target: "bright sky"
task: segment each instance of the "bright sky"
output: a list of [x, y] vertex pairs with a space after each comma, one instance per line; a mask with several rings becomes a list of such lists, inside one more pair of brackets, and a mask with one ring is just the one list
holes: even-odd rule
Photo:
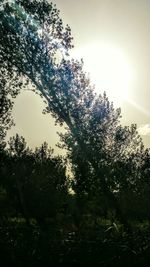
[[[71, 28], [75, 47], [70, 55], [78, 58], [83, 57], [85, 64], [85, 70], [90, 73], [91, 80], [95, 84], [97, 93], [106, 91], [111, 101], [112, 99], [116, 106], [121, 106], [122, 110], [122, 123], [126, 125], [133, 123], [137, 123], [141, 135], [146, 146], [150, 147], [150, 67], [150, 17], [149, 19], [150, 4], [150, 0], [84, 0], [55, 0], [57, 7], [60, 11], [61, 16], [65, 24], [69, 24]], [[16, 100], [13, 113], [16, 125], [9, 133], [9, 137], [17, 132], [25, 137], [29, 145], [33, 147], [40, 144], [46, 140], [53, 148], [56, 141], [56, 132], [59, 128], [56, 129], [50, 115], [42, 115], [42, 107], [40, 98], [31, 93], [23, 92]]]

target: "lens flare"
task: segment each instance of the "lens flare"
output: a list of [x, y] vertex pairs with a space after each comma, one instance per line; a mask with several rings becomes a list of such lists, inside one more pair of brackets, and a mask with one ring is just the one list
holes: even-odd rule
[[119, 105], [124, 101], [126, 101], [129, 97], [129, 93], [132, 82], [133, 76], [133, 72], [129, 63], [122, 50], [110, 44], [100, 43], [90, 44], [79, 49], [74, 50], [71, 55], [76, 58], [83, 58], [85, 64], [84, 68], [89, 74], [93, 84], [94, 82], [97, 93], [101, 93], [105, 91], [110, 99], [116, 104]]

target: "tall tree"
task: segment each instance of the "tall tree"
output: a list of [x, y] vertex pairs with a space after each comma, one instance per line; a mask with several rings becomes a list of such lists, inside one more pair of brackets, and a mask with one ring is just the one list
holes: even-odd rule
[[[71, 152], [70, 156], [74, 165], [79, 170], [77, 183], [81, 190], [94, 192], [95, 188], [99, 188], [112, 204], [121, 222], [126, 223], [121, 209], [115, 194], [118, 182], [114, 170], [119, 157], [123, 160], [134, 148], [140, 146], [139, 138], [135, 127], [127, 128], [121, 127], [119, 122], [120, 114], [120, 109], [114, 109], [113, 104], [109, 102], [106, 94], [98, 96], [95, 94], [88, 78], [83, 70], [83, 62], [68, 59], [67, 54], [72, 45], [72, 39], [69, 27], [63, 28], [62, 21], [59, 17], [59, 13], [55, 6], [45, 1], [38, 1], [34, 0], [30, 1], [16, 0], [9, 4], [3, 4], [0, 13], [1, 23], [0, 34], [1, 38], [0, 49], [0, 57], [4, 67], [8, 71], [14, 71], [19, 77], [23, 76], [26, 80], [31, 82], [44, 98], [47, 102], [47, 107], [46, 111], [51, 113], [56, 119], [56, 123], [65, 124], [68, 131], [66, 135], [62, 137], [67, 147]], [[82, 178], [84, 165], [87, 169], [86, 180]], [[57, 57], [61, 50], [61, 54], [58, 64]]]

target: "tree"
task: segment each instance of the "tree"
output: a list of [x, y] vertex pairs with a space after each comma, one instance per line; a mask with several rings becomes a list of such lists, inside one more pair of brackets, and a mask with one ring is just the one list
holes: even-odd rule
[[0, 80], [0, 147], [2, 147], [6, 144], [4, 144], [4, 139], [6, 135], [6, 131], [13, 125], [13, 120], [11, 114], [13, 103], [12, 99], [17, 96], [18, 90], [17, 86], [12, 78], [11, 72], [9, 73], [7, 72], [5, 68], [1, 67], [0, 72], [1, 79]]
[[3, 160], [0, 171], [1, 171], [0, 188], [4, 190], [0, 194], [8, 200], [4, 202], [12, 203], [8, 205], [10, 205], [11, 209], [9, 208], [1, 215], [8, 214], [10, 210], [12, 211], [9, 215], [13, 216], [21, 214], [26, 220], [29, 224], [30, 218], [35, 218], [40, 224], [44, 223], [45, 219], [49, 218], [54, 219], [59, 212], [61, 213], [68, 194], [68, 185], [65, 165], [63, 159], [60, 157], [53, 156], [53, 152], [51, 148], [48, 148], [47, 144], [45, 143], [38, 148], [37, 147], [35, 152], [29, 149], [26, 145], [25, 139], [17, 134], [16, 136], [11, 138], [9, 142], [9, 148], [5, 152], [5, 157], [3, 157]]
[[[123, 224], [127, 223], [117, 198], [116, 191], [123, 182], [120, 178], [120, 173], [123, 172], [127, 162], [131, 157], [134, 148], [136, 148], [134, 155], [138, 149], [142, 144], [134, 125], [130, 127], [122, 127], [119, 122], [120, 114], [120, 109], [114, 109], [113, 104], [109, 102], [106, 94], [97, 96], [94, 91], [87, 76], [83, 70], [83, 62], [70, 60], [67, 54], [72, 46], [72, 39], [69, 26], [64, 29], [57, 9], [51, 4], [45, 1], [26, 1], [18, 0], [13, 3], [4, 5], [0, 12], [1, 18], [1, 22], [0, 37], [1, 35], [0, 54], [5, 69], [9, 72], [14, 71], [18, 77], [23, 77], [32, 83], [47, 103], [47, 107], [46, 111], [51, 113], [56, 119], [56, 123], [65, 124], [67, 132], [64, 136], [61, 135], [62, 140], [69, 151], [69, 156], [72, 161], [76, 177], [78, 192], [92, 193], [97, 191], [102, 193], [109, 201], [115, 210], [118, 218]], [[63, 52], [59, 63], [57, 63], [57, 56], [59, 51]], [[86, 174], [84, 171], [86, 165]]]

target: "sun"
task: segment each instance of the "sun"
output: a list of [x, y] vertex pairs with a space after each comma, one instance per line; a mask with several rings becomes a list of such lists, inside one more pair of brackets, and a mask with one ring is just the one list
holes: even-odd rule
[[91, 80], [95, 85], [95, 89], [98, 93], [106, 92], [110, 100], [114, 102], [117, 105], [121, 105], [124, 101], [128, 100], [131, 86], [133, 75], [131, 67], [129, 63], [122, 50], [110, 44], [102, 43], [93, 43], [95, 44], [90, 44], [80, 48], [81, 49], [76, 49], [72, 52], [71, 56], [78, 59], [83, 58], [84, 62], [84, 70], [89, 73]]

